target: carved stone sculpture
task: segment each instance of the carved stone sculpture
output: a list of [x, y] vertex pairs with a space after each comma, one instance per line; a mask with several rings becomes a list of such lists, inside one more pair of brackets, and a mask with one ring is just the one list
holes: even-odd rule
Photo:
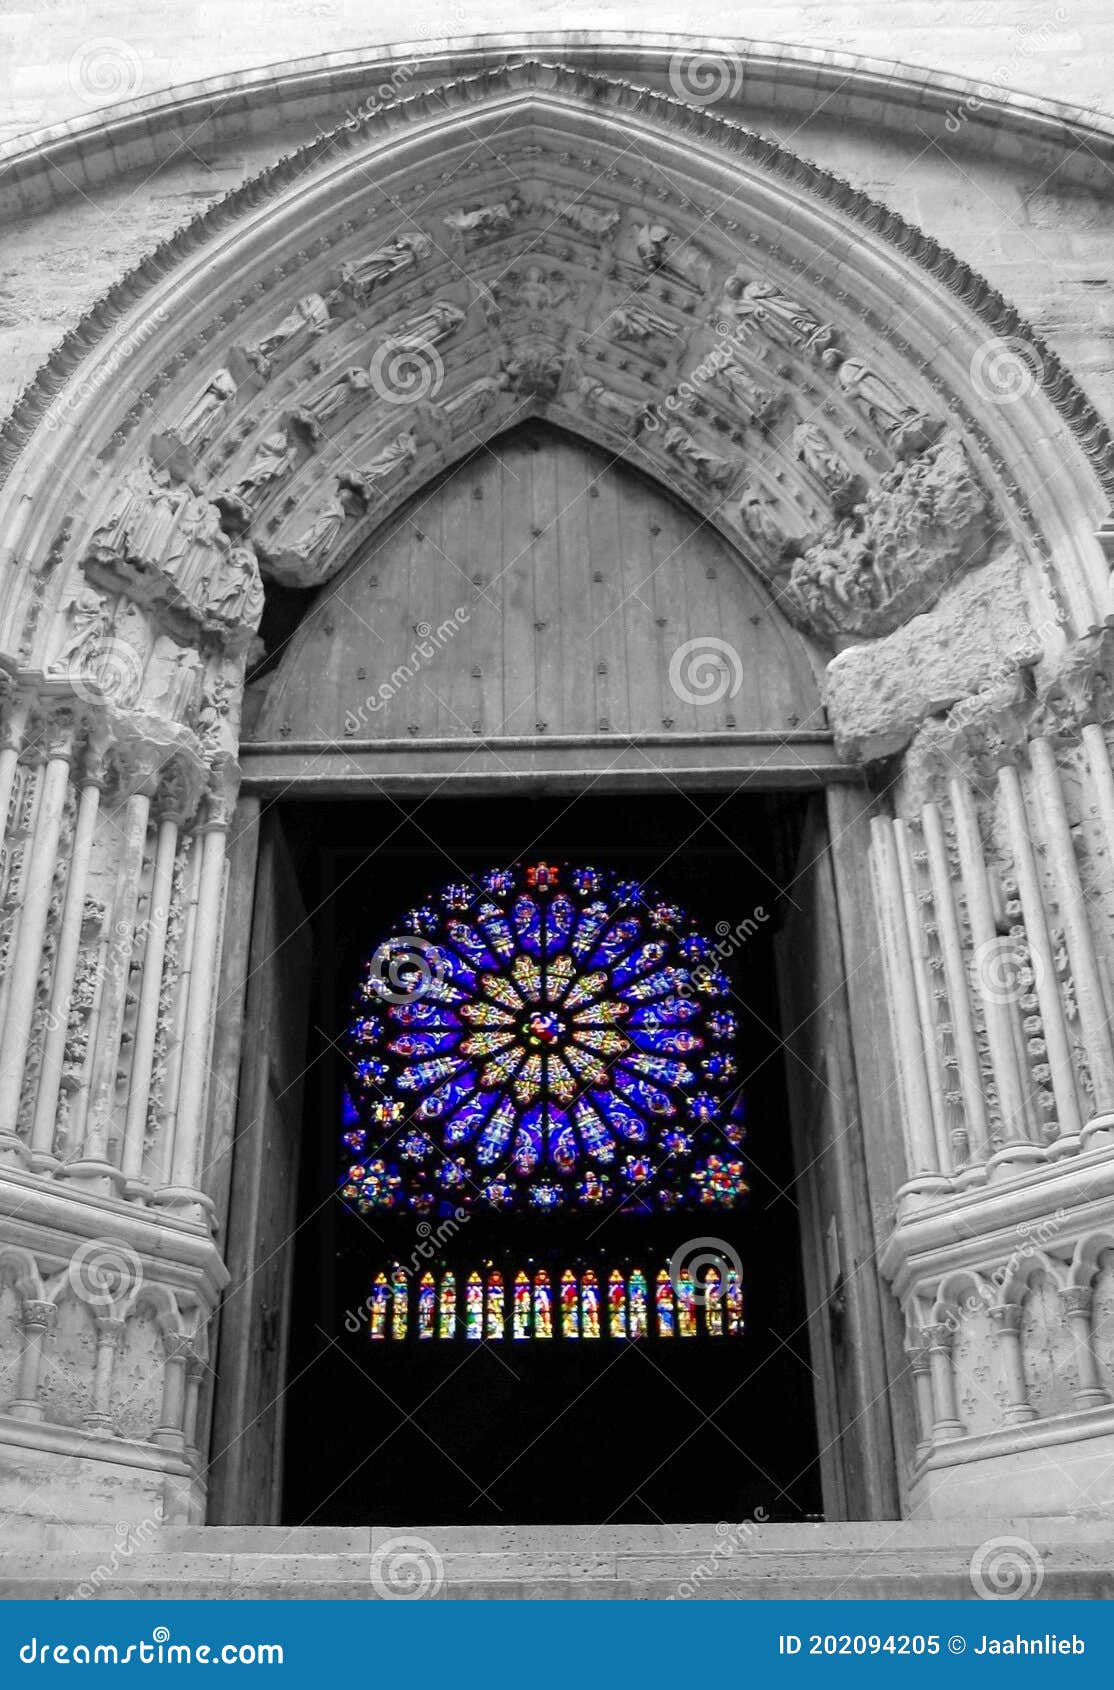
[[620, 211], [612, 208], [597, 208], [579, 200], [567, 201], [554, 197], [548, 197], [544, 203], [545, 209], [555, 218], [581, 233], [597, 239], [607, 239], [613, 234], [621, 219]]
[[263, 437], [249, 465], [236, 481], [232, 490], [235, 497], [242, 500], [252, 509], [273, 489], [273, 484], [282, 481], [294, 467], [295, 453], [285, 429], [281, 429]]
[[516, 194], [506, 200], [479, 206], [468, 211], [462, 210], [453, 211], [442, 219], [443, 224], [468, 244], [474, 245], [506, 233], [513, 226], [524, 205]]
[[707, 271], [707, 261], [703, 253], [689, 242], [678, 238], [665, 224], [645, 223], [636, 228], [636, 246], [641, 264], [648, 273], [663, 275], [703, 293]]
[[292, 417], [292, 421], [301, 424], [313, 440], [320, 438], [322, 424], [341, 413], [372, 389], [371, 371], [360, 366], [346, 368], [327, 388], [312, 398]]
[[381, 494], [382, 484], [408, 469], [418, 454], [419, 446], [415, 429], [411, 428], [394, 435], [371, 459], [360, 465], [347, 484], [368, 500]]
[[743, 367], [733, 359], [719, 366], [712, 379], [729, 392], [734, 403], [743, 413], [749, 423], [762, 427], [770, 427], [785, 408], [786, 399], [783, 394], [771, 391], [752, 381]]
[[386, 338], [385, 345], [392, 348], [411, 349], [427, 346], [443, 339], [456, 330], [465, 320], [466, 312], [450, 301], [440, 300], [433, 302], [412, 317], [403, 322], [396, 331]]
[[218, 370], [194, 400], [173, 431], [178, 441], [196, 454], [202, 452], [211, 439], [224, 412], [236, 399], [238, 386], [227, 367]]
[[358, 261], [349, 261], [341, 264], [341, 289], [363, 304], [370, 297], [374, 290], [395, 276], [415, 266], [431, 254], [433, 244], [430, 238], [421, 232], [408, 232], [398, 236], [371, 251]]
[[655, 336], [671, 339], [679, 335], [679, 328], [667, 318], [640, 303], [634, 302], [620, 307], [611, 313], [607, 320], [616, 338], [622, 341], [644, 342]]
[[742, 529], [773, 559], [780, 561], [798, 553], [801, 548], [801, 541], [788, 533], [778, 516], [775, 503], [749, 490], [744, 493], [737, 510], [737, 518]]
[[75, 597], [71, 599], [67, 608], [69, 627], [69, 634], [60, 652], [50, 666], [51, 672], [81, 674], [86, 670], [96, 647], [105, 639], [111, 626], [111, 615], [107, 608], [105, 597], [83, 581]]
[[261, 375], [267, 376], [271, 373], [273, 357], [280, 351], [289, 351], [324, 333], [330, 327], [331, 317], [329, 306], [321, 294], [311, 293], [299, 299], [291, 310], [267, 333], [243, 349], [245, 356]]
[[811, 310], [778, 289], [774, 284], [755, 278], [747, 280], [739, 269], [725, 281], [723, 293], [723, 312], [740, 324], [749, 323], [786, 349], [818, 354], [835, 343], [835, 330], [831, 324], [821, 322]]
[[793, 429], [792, 442], [796, 456], [822, 485], [832, 501], [834, 509], [841, 515], [847, 508], [861, 489], [861, 480], [833, 447], [821, 429], [815, 423], [800, 423]]
[[226, 560], [204, 580], [204, 609], [206, 614], [231, 627], [257, 631], [262, 614], [264, 602], [264, 590], [255, 554], [251, 546], [241, 545], [230, 550]]
[[468, 429], [481, 419], [502, 394], [510, 388], [510, 377], [504, 370], [497, 375], [487, 375], [478, 377], [441, 405], [441, 413], [451, 422], [453, 429]]
[[644, 419], [645, 407], [640, 402], [614, 391], [594, 377], [582, 376], [577, 379], [576, 388], [589, 412], [603, 422], [625, 433], [633, 435], [638, 433]]
[[924, 449], [942, 431], [943, 423], [930, 418], [903, 400], [894, 388], [865, 361], [856, 357], [843, 357], [837, 350], [829, 349], [822, 356], [822, 364], [836, 371], [836, 378], [843, 391], [864, 413], [875, 427], [888, 438], [900, 457]]
[[662, 437], [662, 448], [704, 487], [721, 490], [731, 482], [737, 471], [737, 466], [710, 452], [696, 441], [683, 429], [675, 425], [666, 429]]

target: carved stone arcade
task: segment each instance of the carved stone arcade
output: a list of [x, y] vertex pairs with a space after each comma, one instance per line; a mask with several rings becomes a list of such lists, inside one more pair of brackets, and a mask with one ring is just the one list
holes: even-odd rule
[[[756, 135], [632, 86], [527, 63], [344, 124], [244, 185], [150, 256], [62, 344], [5, 429], [3, 656], [0, 897], [0, 1299], [3, 1303], [0, 1508], [29, 1517], [203, 1517], [210, 1323], [226, 1278], [205, 1131], [215, 1100], [210, 1059], [245, 668], [255, 653], [265, 585], [321, 586], [422, 486], [514, 421], [541, 416], [604, 447], [666, 487], [727, 538], [823, 667], [835, 744], [876, 784], [870, 865], [897, 1083], [883, 1108], [906, 1169], [878, 1223], [880, 1262], [906, 1316], [908, 1367], [889, 1387], [916, 1398], [919, 1442], [901, 1456], [909, 1513], [1032, 1507], [1032, 1470], [1043, 1458], [1041, 1508], [1069, 1514], [1092, 1479], [1091, 1505], [1114, 1506], [1114, 1303], [1114, 782], [1110, 760], [1109, 564], [1095, 538], [1114, 476], [1109, 439], [1069, 376], [1042, 347], [1043, 384], [1005, 420], [970, 389], [969, 356], [990, 335], [1030, 335], [1014, 311], [950, 254], [867, 197]], [[133, 384], [118, 404], [58, 398], [129, 336]], [[628, 141], [633, 127], [648, 158], [661, 134], [685, 138], [689, 177], [649, 172]], [[62, 1494], [50, 1476], [60, 1454], [79, 1462], [83, 1483]], [[476, 125], [497, 125], [500, 151], [475, 146]]]

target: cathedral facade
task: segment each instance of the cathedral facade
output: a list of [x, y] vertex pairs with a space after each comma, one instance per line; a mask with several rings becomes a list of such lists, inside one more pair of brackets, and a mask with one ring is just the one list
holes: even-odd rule
[[[25, 372], [0, 435], [0, 1015], [0, 1494], [10, 1592], [73, 1591], [120, 1541], [143, 1547], [94, 1581], [101, 1593], [218, 1591], [221, 1554], [255, 1555], [260, 1589], [284, 1589], [267, 1554], [364, 1556], [417, 1530], [447, 1595], [538, 1591], [581, 1577], [607, 1593], [668, 1595], [712, 1558], [704, 1594], [746, 1594], [765, 1545], [772, 1593], [865, 1594], [880, 1567], [900, 1594], [960, 1594], [972, 1558], [1055, 1595], [1097, 1590], [1114, 1490], [1114, 642], [1112, 389], [1101, 315], [1113, 271], [1109, 124], [1079, 108], [960, 77], [816, 48], [580, 34], [349, 52], [134, 98], [10, 143], [0, 190], [12, 217], [13, 367]], [[670, 1477], [637, 1515], [638, 1473], [595, 1506], [608, 1445], [578, 1462], [569, 1509], [499, 1489], [505, 1524], [419, 1485], [345, 1490], [365, 1449], [339, 1410], [344, 1369], [306, 1395], [312, 1325], [373, 1389], [453, 1348], [607, 1342], [701, 1355], [723, 1438], [710, 1491]], [[807, 1357], [807, 1390], [783, 1381], [734, 1420], [724, 1404], [791, 1339]], [[315, 1217], [342, 1202], [355, 1218], [367, 1278], [330, 1276], [344, 1249]], [[670, 898], [692, 811], [709, 855], [679, 891], [705, 937], [697, 944]], [[597, 1254], [597, 1218], [633, 1204], [656, 1227]], [[351, 1024], [348, 921], [373, 970], [367, 1013]], [[785, 1076], [742, 1121], [749, 1052]], [[792, 1196], [792, 1224], [747, 1219], [761, 1181]], [[543, 1407], [559, 1402], [548, 1350], [526, 1382]], [[345, 1461], [333, 1471], [309, 1446], [345, 1427]], [[344, 862], [375, 856], [346, 917]], [[1025, 80], [1030, 57], [1005, 42], [1000, 81]], [[701, 1282], [676, 1260], [727, 1251]], [[367, 1570], [331, 1568], [337, 1592], [367, 1586]], [[657, 902], [630, 888], [651, 851]], [[575, 938], [597, 906], [608, 943]], [[464, 1113], [466, 1056], [482, 1101]], [[786, 1412], [812, 1429], [789, 1445]]]

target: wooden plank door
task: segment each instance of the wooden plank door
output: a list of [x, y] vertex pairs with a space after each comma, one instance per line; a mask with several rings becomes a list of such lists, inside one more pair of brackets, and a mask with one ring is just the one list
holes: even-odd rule
[[811, 1366], [814, 1370], [822, 1484], [828, 1519], [862, 1520], [898, 1518], [893, 1432], [886, 1376], [881, 1287], [870, 1203], [842, 939], [826, 822], [821, 800], [814, 800], [786, 901], [789, 913], [777, 937], [777, 959], [802, 1246]]
[[273, 809], [262, 816], [246, 1001], [244, 1034], [225, 1257], [231, 1277], [221, 1308], [213, 1428], [209, 1519], [212, 1524], [270, 1524], [280, 1520], [284, 1415], [304, 1067], [312, 958], [311, 935], [278, 815]]

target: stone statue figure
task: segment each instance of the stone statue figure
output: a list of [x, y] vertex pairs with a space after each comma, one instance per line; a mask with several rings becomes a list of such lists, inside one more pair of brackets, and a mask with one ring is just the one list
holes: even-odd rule
[[450, 420], [454, 428], [462, 429], [470, 427], [484, 415], [497, 400], [500, 394], [507, 391], [510, 386], [510, 379], [506, 372], [478, 377], [441, 405], [442, 414]]
[[218, 370], [194, 401], [178, 424], [174, 432], [181, 443], [196, 453], [201, 452], [209, 442], [225, 409], [235, 400], [238, 391], [237, 384], [227, 368]]
[[94, 532], [92, 539], [94, 545], [127, 557], [156, 562], [162, 557], [179, 514], [190, 498], [189, 487], [173, 482], [167, 470], [156, 466], [147, 458], [143, 458], [124, 476], [121, 494], [105, 519]]
[[855, 479], [851, 469], [832, 447], [820, 429], [813, 423], [800, 423], [793, 429], [792, 440], [796, 456], [830, 493], [839, 492]]
[[620, 212], [615, 209], [599, 209], [580, 201], [567, 202], [554, 196], [544, 201], [545, 209], [556, 218], [582, 233], [600, 239], [610, 238], [620, 221]]
[[844, 392], [865, 414], [871, 423], [888, 438], [900, 455], [922, 450], [938, 436], [944, 426], [901, 398], [896, 389], [869, 364], [857, 357], [844, 358], [837, 350], [830, 349], [821, 356], [825, 366], [835, 370], [838, 383]]
[[429, 345], [444, 338], [458, 328], [465, 321], [466, 311], [449, 301], [437, 300], [402, 323], [397, 330], [386, 338], [385, 345], [394, 348], [411, 349]]
[[283, 479], [293, 469], [295, 454], [284, 428], [263, 437], [253, 458], [246, 469], [234, 484], [233, 493], [250, 507], [254, 507], [261, 497], [271, 490], [271, 484]]
[[670, 229], [663, 224], [647, 223], [636, 227], [636, 246], [643, 268], [652, 274], [661, 274], [675, 279], [702, 291], [704, 273], [706, 266], [702, 254], [695, 248], [678, 239]]
[[678, 327], [668, 319], [646, 306], [632, 302], [613, 311], [608, 319], [618, 340], [642, 342], [655, 335], [674, 339], [679, 333]]
[[375, 456], [362, 465], [352, 477], [352, 485], [370, 500], [377, 490], [376, 484], [390, 479], [401, 469], [407, 468], [416, 458], [419, 448], [415, 429], [411, 428], [399, 433], [386, 442]]
[[636, 433], [641, 425], [645, 409], [642, 403], [614, 391], [594, 377], [580, 376], [576, 382], [576, 388], [589, 412], [627, 433]]
[[675, 425], [666, 429], [662, 437], [662, 448], [686, 469], [688, 473], [705, 486], [719, 488], [729, 483], [736, 471], [730, 463], [701, 446], [683, 429]]
[[245, 627], [254, 632], [258, 629], [264, 605], [264, 588], [254, 551], [246, 544], [231, 549], [227, 558], [205, 581], [205, 611], [219, 621], [233, 627]]
[[522, 203], [516, 194], [507, 200], [477, 207], [470, 211], [458, 210], [450, 213], [442, 219], [444, 225], [459, 235], [462, 239], [470, 236], [480, 240], [492, 238], [509, 230], [522, 209]]
[[752, 423], [768, 426], [775, 421], [785, 402], [782, 397], [752, 381], [742, 366], [732, 360], [716, 371], [713, 379], [728, 389], [736, 403]]
[[298, 300], [292, 310], [277, 323], [273, 329], [256, 341], [244, 347], [244, 354], [262, 376], [269, 376], [273, 355], [302, 335], [314, 339], [330, 327], [331, 316], [328, 304], [320, 294], [311, 293]]
[[820, 352], [830, 347], [835, 339], [834, 326], [821, 322], [812, 311], [781, 291], [772, 283], [755, 278], [746, 282], [737, 270], [724, 284], [724, 309], [739, 322], [752, 322], [772, 339], [791, 350]]
[[341, 266], [341, 287], [360, 302], [366, 301], [374, 290], [392, 277], [413, 267], [431, 253], [433, 244], [430, 238], [420, 231], [403, 233], [371, 251], [359, 260], [343, 262]]
[[344, 370], [341, 375], [319, 394], [309, 400], [299, 414], [299, 421], [308, 416], [311, 421], [310, 431], [316, 439], [320, 433], [320, 425], [343, 410], [354, 400], [371, 389], [372, 381], [369, 369], [354, 365]]
[[50, 666], [51, 673], [85, 673], [97, 646], [106, 638], [111, 624], [111, 616], [107, 609], [105, 597], [83, 581], [77, 594], [68, 604], [69, 633], [66, 642]]
[[775, 556], [781, 557], [793, 543], [774, 513], [777, 508], [772, 501], [761, 498], [753, 492], [747, 492], [739, 504], [737, 515], [742, 528], [760, 545]]

